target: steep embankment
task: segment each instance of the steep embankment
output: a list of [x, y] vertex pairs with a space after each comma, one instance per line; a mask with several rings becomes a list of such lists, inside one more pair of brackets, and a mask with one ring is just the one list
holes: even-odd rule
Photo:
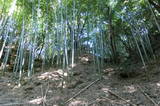
[[[16, 106], [37, 106], [41, 105], [46, 106], [88, 106], [127, 106], [131, 105], [140, 106], [154, 106], [155, 103], [160, 105], [160, 76], [159, 78], [160, 72], [159, 67], [154, 64], [151, 67], [148, 78], [143, 74], [133, 77], [135, 78], [126, 78], [124, 79], [119, 76], [119, 72], [114, 67], [110, 66], [106, 66], [102, 71], [102, 79], [98, 80], [99, 79], [99, 75], [95, 68], [92, 58], [92, 56], [88, 55], [84, 55], [79, 57], [79, 61], [75, 64], [73, 68], [69, 68], [68, 70], [64, 70], [56, 68], [51, 68], [45, 72], [40, 72], [35, 74], [32, 78], [28, 79], [27, 78], [22, 81], [22, 86], [18, 87], [14, 80], [10, 77], [12, 76], [8, 74], [8, 76], [0, 78], [0, 105], [3, 106], [9, 105]], [[135, 68], [141, 72], [142, 69]]]

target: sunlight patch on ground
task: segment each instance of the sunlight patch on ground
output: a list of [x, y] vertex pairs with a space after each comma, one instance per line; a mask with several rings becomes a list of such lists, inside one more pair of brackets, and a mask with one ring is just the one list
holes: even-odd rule
[[38, 77], [39, 80], [46, 80], [50, 79], [54, 80], [58, 80], [60, 76], [59, 75], [52, 72], [46, 72], [44, 73], [39, 76]]
[[115, 73], [114, 68], [107, 68], [102, 71], [106, 74], [108, 74], [108, 76], [110, 76], [114, 74]]
[[89, 58], [87, 57], [83, 57], [82, 56], [81, 61], [85, 61], [88, 62], [89, 60]]
[[61, 69], [57, 69], [59, 70], [55, 71], [61, 75], [64, 75], [65, 77], [69, 75]]
[[132, 85], [128, 86], [124, 86], [125, 90], [124, 92], [131, 93], [133, 93], [137, 91], [136, 87]]
[[7, 83], [7, 86], [10, 87], [11, 85], [11, 83]]
[[114, 71], [114, 68], [107, 68], [103, 71], [107, 72], [111, 72]]
[[75, 100], [71, 102], [70, 102], [68, 106], [87, 106], [88, 104], [89, 103], [84, 100]]
[[20, 88], [21, 86], [21, 84], [17, 84], [19, 85], [15, 85], [13, 89], [13, 90], [16, 89]]
[[80, 58], [80, 62], [82, 62], [84, 64], [90, 63], [90, 61], [89, 57], [80, 57], [79, 60]]
[[29, 103], [37, 105], [36, 104], [38, 105], [42, 103], [43, 103], [44, 99], [43, 97], [39, 97], [30, 101], [29, 102]]
[[107, 97], [109, 96], [108, 90], [109, 92], [109, 87], [108, 88], [104, 88], [100, 89], [105, 93], [106, 98]]
[[92, 59], [93, 57], [89, 54], [85, 54], [82, 56], [78, 57], [81, 63], [86, 64], [90, 63], [94, 60]]
[[54, 80], [59, 80], [63, 77], [65, 77], [69, 75], [61, 69], [57, 69], [59, 70], [51, 72], [46, 72], [42, 74], [39, 76], [38, 77], [39, 80], [49, 80], [47, 79]]
[[57, 88], [62, 88], [60, 87], [65, 88], [67, 87], [66, 82], [67, 81], [62, 81], [64, 82], [60, 82], [57, 86]]
[[160, 82], [159, 82], [155, 84], [158, 85], [156, 86], [160, 87]]
[[108, 93], [109, 88], [102, 88], [102, 91], [106, 93]]

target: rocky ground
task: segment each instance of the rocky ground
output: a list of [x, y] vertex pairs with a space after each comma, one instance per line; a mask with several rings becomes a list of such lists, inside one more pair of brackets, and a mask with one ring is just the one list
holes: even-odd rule
[[105, 67], [102, 71], [101, 79], [100, 76], [96, 70], [93, 62], [90, 56], [85, 55], [80, 57], [78, 63], [74, 65], [74, 68], [70, 68], [67, 70], [62, 71], [62, 69], [55, 68], [51, 68], [44, 72], [39, 72], [34, 75], [31, 79], [26, 78], [21, 82], [21, 86], [18, 86], [17, 82], [13, 78], [11, 73], [6, 73], [6, 75], [0, 78], [0, 106], [156, 106], [160, 106], [160, 70], [159, 65], [153, 64], [148, 68], [148, 72], [143, 73], [143, 67], [135, 68], [138, 73], [134, 75], [131, 78], [127, 77], [123, 77], [119, 71], [115, 67], [107, 65]]

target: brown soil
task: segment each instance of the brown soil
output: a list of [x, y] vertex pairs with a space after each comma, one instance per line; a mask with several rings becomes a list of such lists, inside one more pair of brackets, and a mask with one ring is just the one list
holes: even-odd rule
[[[75, 64], [74, 68], [69, 68], [68, 70], [64, 70], [64, 74], [62, 69], [55, 68], [51, 68], [45, 72], [39, 72], [37, 73], [29, 79], [25, 78], [25, 79], [21, 81], [22, 86], [18, 87], [16, 80], [12, 79], [12, 73], [6, 73], [5, 77], [0, 77], [0, 106], [134, 106], [132, 105], [139, 106], [155, 106], [154, 102], [160, 106], [160, 70], [158, 65], [153, 64], [145, 74], [141, 74], [145, 72], [138, 72], [144, 70], [140, 67], [136, 68], [137, 74], [131, 77], [122, 78], [121, 73], [117, 69], [112, 66], [106, 66], [102, 71], [102, 78], [98, 81], [85, 89], [84, 88], [99, 78], [100, 75], [98, 75], [91, 56], [83, 55], [80, 59], [77, 64]], [[72, 98], [75, 94], [76, 96]], [[83, 91], [80, 93], [78, 92]]]

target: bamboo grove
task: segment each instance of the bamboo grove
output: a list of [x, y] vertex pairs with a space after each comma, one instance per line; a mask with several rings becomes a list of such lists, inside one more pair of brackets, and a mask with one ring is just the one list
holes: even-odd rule
[[73, 67], [76, 62], [76, 57], [81, 54], [85, 52], [93, 54], [95, 66], [99, 72], [103, 66], [104, 62], [115, 64], [119, 64], [124, 62], [129, 59], [131, 63], [133, 58], [140, 60], [144, 66], [152, 60], [157, 58], [156, 49], [154, 44], [153, 36], [159, 34], [160, 31], [159, 20], [160, 11], [158, 7], [160, 7], [160, 2], [157, 0], [0, 0], [0, 54], [1, 70], [4, 74], [8, 69], [8, 64], [13, 64], [12, 70], [15, 76], [19, 77], [20, 81], [25, 74], [29, 77], [34, 73], [34, 69], [37, 60], [41, 60], [41, 70], [44, 71], [46, 66], [55, 64], [64, 70], [70, 66]]

